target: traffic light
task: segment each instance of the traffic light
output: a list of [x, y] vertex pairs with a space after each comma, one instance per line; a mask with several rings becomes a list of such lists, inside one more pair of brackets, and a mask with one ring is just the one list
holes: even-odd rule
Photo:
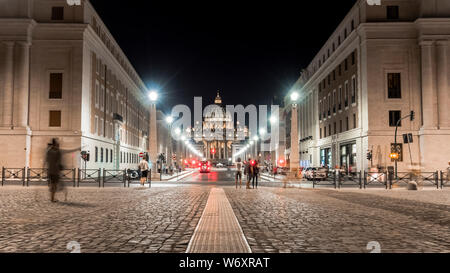
[[216, 152], [215, 148], [211, 148], [211, 154], [215, 154]]
[[90, 161], [90, 153], [86, 152], [87, 151], [82, 151], [81, 154], [82, 159], [85, 161]]
[[415, 120], [415, 112], [413, 111], [411, 111], [410, 116], [410, 120], [413, 121]]

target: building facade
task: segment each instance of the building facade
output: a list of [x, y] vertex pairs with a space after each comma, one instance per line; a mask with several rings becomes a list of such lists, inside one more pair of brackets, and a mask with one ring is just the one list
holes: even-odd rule
[[[146, 87], [88, 0], [82, 1], [80, 6], [69, 6], [65, 0], [0, 0], [0, 90], [1, 96], [0, 141], [3, 152], [0, 156], [0, 165], [7, 167], [20, 167], [43, 168], [47, 145], [53, 137], [58, 139], [62, 149], [71, 149], [80, 147], [91, 155], [86, 167], [90, 169], [104, 168], [109, 169], [135, 168], [139, 160], [139, 154], [148, 152], [149, 118], [149, 103], [147, 103]], [[65, 156], [64, 161], [64, 168], [85, 167], [80, 154], [76, 152]]]
[[[414, 166], [426, 171], [433, 171], [447, 168], [450, 157], [450, 146], [441, 144], [450, 142], [450, 113], [448, 109], [450, 102], [450, 54], [449, 50], [450, 28], [450, 0], [385, 0], [379, 6], [369, 5], [363, 0], [358, 0], [351, 10], [299, 78], [291, 91], [297, 91], [301, 94], [298, 106], [299, 149], [301, 166], [315, 166], [344, 167], [353, 171], [364, 170], [373, 167], [384, 168], [395, 165], [388, 155], [396, 150], [394, 138], [396, 124], [399, 123], [397, 140], [400, 159], [398, 163], [399, 171], [405, 171]], [[408, 144], [403, 143], [403, 134], [413, 134], [413, 142]], [[412, 121], [408, 117], [413, 110], [416, 118]], [[370, 161], [367, 156], [369, 152], [373, 155]]]

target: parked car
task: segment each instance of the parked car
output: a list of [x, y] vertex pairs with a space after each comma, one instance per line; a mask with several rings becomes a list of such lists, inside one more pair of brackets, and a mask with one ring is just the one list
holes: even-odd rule
[[309, 167], [305, 169], [302, 172], [303, 177], [307, 179], [308, 180], [313, 180], [315, 177], [315, 179], [324, 180], [328, 177], [328, 169], [323, 167], [317, 168], [313, 167]]
[[216, 166], [218, 168], [222, 168], [225, 166], [221, 163], [217, 163]]
[[131, 179], [136, 179], [140, 177], [139, 170], [135, 170], [129, 169], [127, 171], [127, 176]]

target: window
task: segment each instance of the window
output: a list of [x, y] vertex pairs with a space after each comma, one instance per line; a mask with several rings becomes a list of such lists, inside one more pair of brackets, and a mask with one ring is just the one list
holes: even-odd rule
[[61, 73], [51, 73], [50, 76], [50, 83], [49, 98], [52, 99], [62, 99], [63, 78], [63, 74]]
[[342, 74], [342, 69], [341, 65], [339, 65], [338, 70], [338, 76], [341, 76]]
[[336, 95], [336, 90], [333, 90], [333, 112], [335, 115], [336, 111], [336, 104], [337, 100]]
[[354, 65], [355, 64], [356, 56], [355, 52], [352, 52], [351, 56], [352, 60], [352, 65]]
[[108, 157], [109, 159], [109, 150], [106, 148], [105, 150], [106, 162], [109, 162]]
[[50, 111], [49, 114], [49, 127], [61, 127], [61, 111]]
[[340, 122], [340, 128], [339, 132], [342, 133], [343, 128], [343, 124], [341, 119]]
[[98, 120], [99, 122], [98, 116], [95, 116], [94, 121], [94, 134], [97, 135], [99, 134], [98, 125], [99, 127]]
[[337, 134], [337, 126], [335, 121], [334, 124], [334, 134]]
[[344, 34], [344, 39], [348, 38], [347, 37], [347, 30], [345, 27]]
[[351, 30], [352, 32], [355, 28], [354, 20], [352, 20], [351, 23]]
[[399, 19], [399, 6], [387, 6], [387, 19], [390, 20], [395, 20]]
[[346, 131], [350, 130], [349, 129], [349, 119], [350, 118], [346, 117]]
[[352, 104], [356, 103], [356, 78], [357, 77], [353, 76], [352, 81], [352, 87], [351, 100]]
[[328, 128], [324, 127], [324, 138], [326, 138], [327, 134], [327, 129]]
[[332, 133], [330, 132], [332, 132], [331, 128], [331, 124], [329, 124], [329, 126], [328, 130], [330, 137]]
[[336, 79], [336, 72], [337, 71], [333, 70], [333, 81], [337, 80]]
[[100, 162], [103, 163], [103, 153], [104, 151], [102, 147], [100, 150]]
[[357, 127], [357, 125], [356, 114], [353, 114], [353, 129], [356, 129]]
[[345, 98], [344, 96], [345, 107], [348, 107], [348, 102], [349, 90], [349, 86], [348, 82], [345, 82], [345, 92], [344, 94]]
[[52, 20], [64, 20], [64, 7], [52, 7], [51, 21]]
[[99, 134], [100, 136], [104, 136], [104, 121], [102, 117], [100, 120], [100, 122], [99, 129], [100, 127]]
[[98, 162], [98, 147], [95, 147], [95, 162]]
[[320, 128], [320, 138], [322, 138], [322, 128]]
[[100, 83], [96, 82], [95, 87], [95, 108], [99, 109], [97, 108], [99, 108], [100, 96], [100, 89], [99, 84]]
[[113, 151], [111, 148], [110, 153], [110, 163], [114, 162], [113, 161]]
[[338, 109], [341, 110], [342, 110], [342, 86], [339, 86], [338, 99]]
[[344, 68], [346, 72], [348, 69], [348, 59], [345, 59], [344, 66], [345, 64], [345, 68]]
[[401, 127], [401, 111], [389, 111], [389, 126], [392, 127], [396, 127], [396, 126], [398, 122], [398, 126]]
[[104, 102], [105, 92], [105, 88], [102, 84], [101, 88], [100, 97], [100, 108], [103, 112], [104, 108]]
[[391, 99], [401, 99], [401, 74], [399, 73], [388, 73], [387, 78], [388, 76], [388, 98]]

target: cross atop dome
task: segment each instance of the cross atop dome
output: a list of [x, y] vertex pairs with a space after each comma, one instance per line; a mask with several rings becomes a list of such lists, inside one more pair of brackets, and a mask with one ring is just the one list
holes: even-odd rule
[[216, 102], [214, 103], [219, 105], [222, 104], [222, 100], [220, 96], [220, 90], [219, 92], [218, 90], [217, 95], [214, 102]]

